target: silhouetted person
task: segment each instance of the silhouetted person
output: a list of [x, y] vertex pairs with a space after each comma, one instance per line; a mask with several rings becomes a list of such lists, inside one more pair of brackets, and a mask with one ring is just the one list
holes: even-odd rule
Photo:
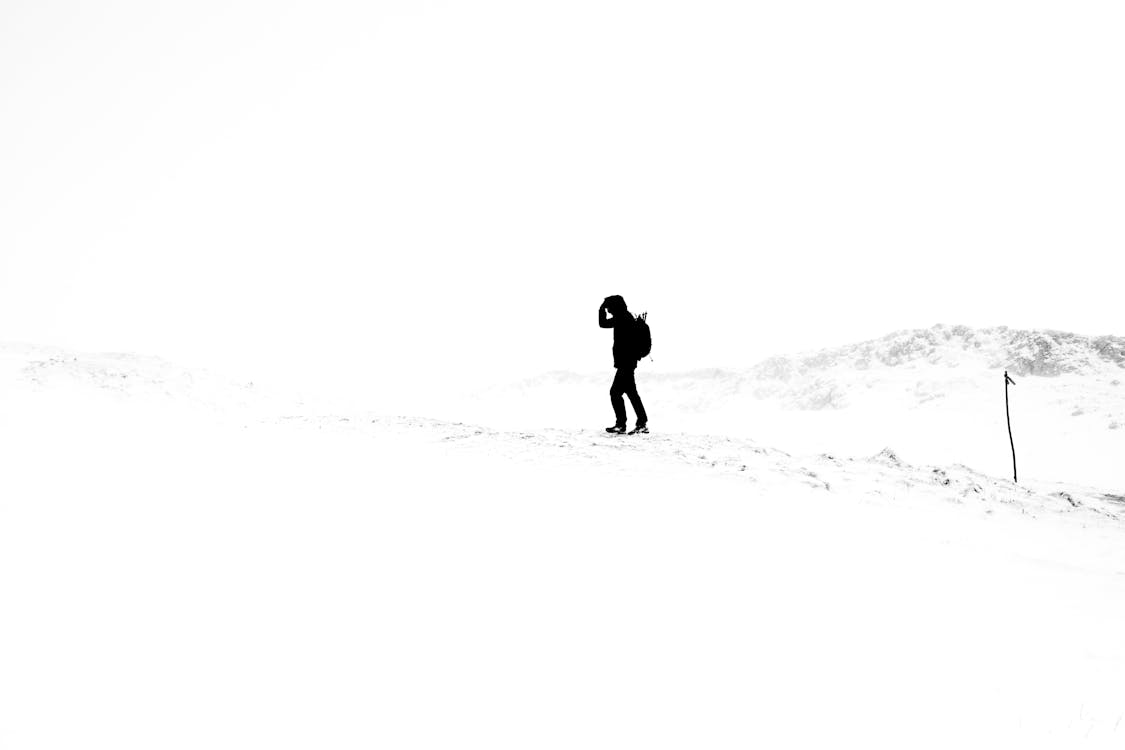
[[610, 390], [610, 397], [616, 418], [615, 426], [606, 428], [607, 432], [619, 434], [626, 432], [626, 412], [622, 396], [627, 395], [635, 413], [637, 421], [635, 429], [631, 433], [647, 433], [647, 416], [636, 387], [635, 374], [638, 360], [636, 354], [635, 318], [629, 313], [625, 302], [621, 296], [615, 295], [606, 298], [599, 309], [599, 324], [601, 328], [612, 328], [614, 333], [613, 353], [614, 365], [617, 371]]

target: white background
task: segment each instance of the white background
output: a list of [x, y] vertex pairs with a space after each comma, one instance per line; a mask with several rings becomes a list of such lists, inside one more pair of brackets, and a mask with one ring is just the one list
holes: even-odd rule
[[938, 322], [1122, 333], [1116, 257], [1122, 249], [1125, 159], [1123, 12], [1119, 3], [955, 2], [929, 3], [407, 2], [8, 2], [0, 6], [0, 338], [87, 349], [139, 351], [240, 372], [356, 391], [391, 402], [413, 390], [474, 386], [553, 369], [610, 369], [608, 340], [594, 325], [595, 307], [608, 294], [623, 294], [635, 311], [650, 310], [658, 369], [748, 365], [773, 353], [831, 345]]

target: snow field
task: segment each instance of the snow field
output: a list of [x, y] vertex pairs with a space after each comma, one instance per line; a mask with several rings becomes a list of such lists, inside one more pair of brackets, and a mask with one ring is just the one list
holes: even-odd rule
[[670, 462], [660, 453], [622, 465], [610, 454], [547, 454], [489, 440], [466, 446], [438, 422], [428, 431], [333, 429], [330, 420], [238, 425], [139, 404], [57, 401], [49, 394], [7, 414], [0, 444], [8, 464], [0, 508], [0, 703], [5, 747], [576, 747], [799, 747], [862, 744], [869, 747], [1121, 746], [1125, 670], [1125, 555], [1118, 528], [1003, 516], [984, 519], [951, 504], [870, 503], [855, 489], [827, 492], [789, 482], [756, 481]]

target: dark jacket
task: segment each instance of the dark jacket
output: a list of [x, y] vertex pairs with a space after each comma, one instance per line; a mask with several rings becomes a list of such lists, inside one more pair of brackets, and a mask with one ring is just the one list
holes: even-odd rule
[[634, 353], [634, 338], [635, 319], [627, 310], [610, 318], [607, 317], [604, 307], [599, 309], [599, 327], [604, 328], [612, 328], [614, 332], [613, 355], [615, 368], [622, 369], [636, 369], [638, 361]]

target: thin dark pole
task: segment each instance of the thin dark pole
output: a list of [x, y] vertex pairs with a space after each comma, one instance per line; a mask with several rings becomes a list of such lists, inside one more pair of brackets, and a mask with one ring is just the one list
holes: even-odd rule
[[1008, 429], [1011, 446], [1013, 461], [1013, 481], [1018, 484], [1018, 478], [1016, 464], [1016, 455], [1014, 445], [1014, 440], [1012, 436], [1008, 390], [1008, 384], [1015, 385], [1015, 381], [1009, 377], [1006, 370], [1004, 374], [1005, 380], [1005, 403]]

